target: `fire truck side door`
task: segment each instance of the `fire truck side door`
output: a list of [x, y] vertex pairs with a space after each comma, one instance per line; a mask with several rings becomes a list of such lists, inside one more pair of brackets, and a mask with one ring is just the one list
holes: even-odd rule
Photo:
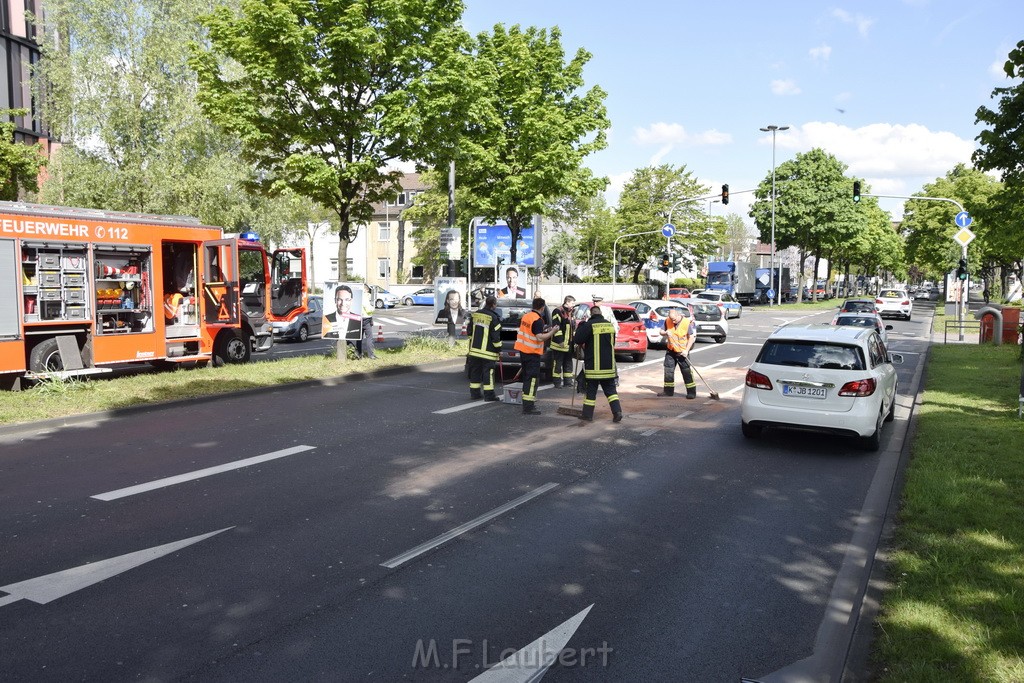
[[0, 238], [0, 371], [22, 371], [26, 369], [23, 340], [21, 338], [21, 306], [19, 300], [18, 284], [22, 277], [22, 270], [19, 264], [14, 240]]
[[273, 251], [271, 261], [271, 284], [272, 288], [271, 319], [284, 318], [294, 310], [305, 309], [308, 305], [308, 287], [306, 269], [305, 248], [286, 248]]
[[202, 283], [205, 317], [207, 323], [230, 325], [238, 325], [240, 312], [239, 300], [238, 248], [236, 239], [209, 240], [203, 243]]

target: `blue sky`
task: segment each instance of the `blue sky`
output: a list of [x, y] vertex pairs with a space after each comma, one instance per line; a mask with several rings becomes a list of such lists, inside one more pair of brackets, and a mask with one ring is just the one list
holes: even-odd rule
[[[770, 124], [791, 126], [776, 138], [776, 163], [818, 146], [835, 155], [878, 194], [911, 195], [961, 162], [969, 164], [979, 128], [973, 123], [978, 106], [993, 106], [992, 88], [1013, 84], [1001, 73], [1007, 54], [1024, 35], [1024, 2], [1017, 0], [895, 0], [836, 3], [803, 1], [765, 3], [632, 0], [617, 2], [589, 0], [466, 0], [465, 27], [475, 35], [499, 23], [561, 28], [567, 56], [581, 46], [594, 55], [584, 71], [587, 86], [602, 86], [611, 123], [608, 148], [588, 158], [591, 169], [610, 178], [609, 201], [614, 204], [624, 181], [635, 168], [664, 163], [684, 166], [716, 191], [726, 181], [733, 192], [729, 206], [711, 205], [712, 214], [738, 213], [752, 226], [747, 213], [750, 196], [735, 193], [752, 188], [772, 170], [771, 135], [758, 130]], [[881, 200], [882, 207], [900, 219], [903, 201]]]

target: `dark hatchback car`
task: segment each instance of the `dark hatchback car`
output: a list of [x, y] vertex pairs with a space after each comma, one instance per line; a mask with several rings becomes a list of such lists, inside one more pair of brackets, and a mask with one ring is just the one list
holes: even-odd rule
[[[530, 300], [498, 299], [496, 311], [501, 320], [502, 328], [501, 336], [502, 342], [502, 350], [500, 354], [500, 372], [502, 381], [512, 381], [519, 371], [521, 364], [520, 353], [514, 349], [522, 317], [531, 311]], [[541, 364], [541, 380], [549, 379], [551, 375], [551, 357], [550, 342], [546, 342]], [[550, 321], [550, 317], [545, 316], [546, 323]]]
[[323, 299], [319, 296], [309, 296], [307, 310], [296, 313], [287, 320], [283, 321], [273, 321], [272, 326], [275, 339], [304, 342], [312, 335], [320, 335], [322, 331], [323, 311]]

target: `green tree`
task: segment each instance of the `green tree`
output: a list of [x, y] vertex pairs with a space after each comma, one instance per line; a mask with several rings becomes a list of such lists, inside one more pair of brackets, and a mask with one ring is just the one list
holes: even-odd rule
[[25, 191], [37, 192], [38, 188], [37, 180], [40, 171], [46, 164], [45, 154], [41, 145], [27, 145], [15, 141], [15, 123], [7, 119], [27, 115], [29, 111], [22, 109], [0, 111], [0, 200], [12, 201], [21, 198]]
[[[934, 274], [946, 273], [955, 266], [961, 255], [961, 247], [951, 239], [958, 228], [953, 220], [959, 210], [956, 205], [947, 202], [910, 199], [905, 203], [902, 229], [907, 233], [906, 248], [908, 261], [924, 267]], [[959, 164], [944, 176], [924, 186], [918, 196], [954, 199], [977, 218], [970, 228], [977, 236], [970, 246], [972, 253], [982, 255], [982, 260], [990, 257], [990, 237], [994, 234], [998, 245], [1003, 227], [991, 231], [989, 221], [984, 218], [984, 208], [999, 189], [1000, 183], [981, 171]]]
[[585, 210], [578, 217], [577, 222], [580, 227], [577, 233], [577, 244], [576, 261], [592, 272], [591, 278], [598, 281], [608, 279], [611, 277], [613, 249], [617, 235], [614, 211], [608, 206], [603, 194], [598, 194], [590, 199]]
[[739, 214], [729, 213], [724, 219], [724, 225], [722, 229], [722, 238], [719, 244], [719, 250], [723, 258], [727, 258], [731, 253], [737, 257], [748, 249], [752, 235]]
[[[775, 237], [777, 250], [795, 246], [801, 250], [801, 264], [805, 263], [807, 255], [814, 255], [814, 273], [817, 273], [819, 259], [836, 254], [846, 248], [864, 224], [864, 218], [852, 200], [851, 181], [845, 177], [846, 165], [820, 148], [815, 148], [781, 164], [776, 168]], [[770, 172], [755, 191], [756, 199], [750, 211], [763, 242], [770, 243], [772, 230], [772, 177]]]
[[581, 48], [570, 62], [566, 62], [559, 29], [508, 28], [498, 24], [491, 33], [477, 36], [477, 68], [481, 86], [474, 122], [459, 143], [457, 162], [457, 187], [467, 187], [479, 201], [480, 214], [487, 220], [506, 220], [512, 232], [512, 260], [516, 259], [515, 249], [523, 228], [530, 226], [533, 217], [564, 197], [592, 197], [607, 184], [605, 178], [596, 178], [582, 164], [584, 157], [606, 146], [605, 131], [609, 125], [604, 104], [605, 94], [597, 85], [584, 93], [583, 69], [591, 54]]
[[404, 159], [435, 166], [452, 157], [453, 139], [469, 116], [474, 70], [468, 50], [469, 38], [459, 25], [464, 4], [459, 0], [240, 0], [238, 11], [223, 7], [203, 19], [210, 36], [210, 49], [196, 48], [192, 63], [199, 76], [198, 102], [212, 119], [242, 139], [244, 155], [258, 167], [263, 188], [273, 191], [285, 187], [335, 211], [339, 220], [339, 277], [346, 278], [347, 245], [357, 236], [359, 225], [372, 219], [374, 204], [394, 196], [400, 174], [387, 166]]
[[196, 77], [188, 65], [188, 41], [202, 41], [204, 32], [195, 17], [210, 6], [212, 0], [138, 0], [129, 4], [118, 0], [47, 0], [45, 20], [40, 23], [43, 58], [35, 68], [46, 88], [37, 92], [52, 131], [64, 143], [52, 159], [51, 173], [43, 188], [44, 201], [112, 210], [195, 215], [205, 222], [233, 228], [247, 223], [252, 199], [245, 186], [252, 176], [251, 167], [240, 162], [236, 141], [222, 133], [203, 115], [195, 101]]
[[637, 234], [635, 238], [624, 239], [619, 242], [618, 257], [620, 264], [632, 271], [632, 282], [639, 282], [640, 274], [652, 257], [665, 251], [666, 239], [660, 233], [660, 228], [671, 218], [677, 230], [673, 243], [682, 248], [681, 263], [684, 269], [693, 268], [716, 250], [724, 237], [724, 222], [709, 220], [698, 198], [708, 193], [709, 188], [699, 183], [690, 171], [683, 166], [662, 165], [637, 169], [625, 184], [619, 200], [616, 222], [620, 235]]
[[[986, 241], [992, 255], [1004, 262], [1018, 261], [1024, 253], [1024, 82], [1012, 86], [995, 88], [991, 98], [999, 100], [995, 110], [982, 106], [976, 112], [976, 122], [986, 126], [977, 137], [979, 148], [973, 153], [973, 162], [979, 170], [1000, 172], [1003, 185], [990, 199], [989, 204], [979, 211], [969, 210], [994, 227]], [[1009, 78], [1024, 78], [1024, 41], [1020, 41], [1009, 54], [1003, 70]]]

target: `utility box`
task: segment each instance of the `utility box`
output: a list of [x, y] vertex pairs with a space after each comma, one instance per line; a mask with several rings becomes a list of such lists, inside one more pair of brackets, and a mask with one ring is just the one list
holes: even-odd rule
[[[1002, 321], [1001, 339], [1003, 343], [1016, 345], [1018, 341], [1019, 327], [1021, 323], [1020, 315], [1021, 309], [1016, 307], [1002, 306], [1001, 311], [1003, 316]], [[995, 322], [995, 315], [988, 314], [983, 316], [980, 322], [980, 339], [981, 343], [993, 341]]]

